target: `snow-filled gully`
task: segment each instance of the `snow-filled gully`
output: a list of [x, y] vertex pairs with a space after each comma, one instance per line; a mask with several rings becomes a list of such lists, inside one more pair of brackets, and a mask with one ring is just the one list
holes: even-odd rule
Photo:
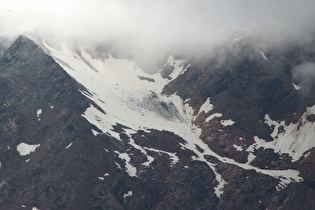
[[[279, 179], [279, 186], [284, 187], [292, 182], [298, 182], [302, 181], [298, 171], [289, 169], [287, 170], [272, 170], [262, 169], [252, 166], [248, 163], [245, 164], [236, 162], [235, 160], [220, 156], [212, 151], [199, 137], [201, 133], [201, 129], [193, 124], [194, 118], [192, 108], [177, 95], [166, 96], [161, 94], [163, 88], [170, 80], [161, 78], [160, 74], [149, 75], [145, 73], [132, 62], [121, 59], [116, 59], [110, 56], [104, 61], [91, 58], [89, 54], [82, 50], [80, 54], [75, 53], [63, 45], [61, 50], [54, 49], [43, 42], [44, 45], [51, 55], [69, 75], [84, 86], [90, 93], [83, 92], [81, 93], [93, 101], [107, 113], [105, 114], [92, 105], [88, 108], [82, 116], [86, 118], [90, 123], [98, 127], [102, 132], [112, 136], [120, 140], [119, 134], [114, 131], [113, 127], [119, 123], [131, 129], [125, 129], [125, 133], [131, 138], [129, 144], [147, 156], [148, 161], [141, 164], [148, 167], [155, 158], [148, 156], [147, 151], [159, 152], [169, 155], [172, 161], [172, 164], [176, 164], [179, 160], [176, 154], [137, 145], [131, 136], [139, 130], [143, 130], [149, 132], [149, 129], [164, 130], [170, 131], [183, 138], [188, 143], [182, 144], [183, 148], [191, 150], [197, 155], [191, 159], [205, 162], [214, 172], [218, 184], [215, 188], [215, 192], [218, 197], [223, 193], [223, 189], [226, 182], [216, 170], [215, 164], [204, 158], [209, 155], [215, 157], [222, 162], [238, 166], [246, 170], [252, 170]], [[166, 63], [174, 68], [174, 72], [169, 76], [174, 79], [179, 75], [184, 73], [187, 69], [184, 65], [184, 60], [175, 60], [171, 55]], [[129, 156], [125, 153], [117, 153], [119, 157], [125, 160], [126, 168], [132, 176], [136, 176], [136, 168], [129, 164]], [[210, 112], [213, 108], [209, 98], [199, 110], [199, 112]], [[222, 123], [226, 126], [231, 126], [234, 122], [230, 120]], [[216, 117], [220, 117], [223, 115], [218, 113], [206, 120], [209, 121]], [[150, 81], [141, 79], [139, 78], [150, 78]], [[203, 152], [199, 151], [197, 147], [201, 148]], [[170, 108], [165, 109], [165, 105]]]

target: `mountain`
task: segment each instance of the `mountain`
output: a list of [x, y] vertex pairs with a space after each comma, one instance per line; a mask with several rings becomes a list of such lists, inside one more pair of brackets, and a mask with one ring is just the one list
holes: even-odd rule
[[179, 59], [170, 55], [164, 67], [156, 74], [147, 74], [133, 62], [108, 56], [105, 60], [94, 57], [82, 49], [75, 51], [63, 44], [57, 48], [43, 42], [37, 44], [25, 36], [21, 36], [0, 56], [0, 209], [298, 209], [313, 209], [315, 193], [315, 96], [313, 86], [312, 74], [305, 70], [315, 62], [315, 48], [298, 44], [284, 47], [276, 47], [264, 52], [256, 48], [247, 40], [233, 40], [229, 46], [207, 57]]

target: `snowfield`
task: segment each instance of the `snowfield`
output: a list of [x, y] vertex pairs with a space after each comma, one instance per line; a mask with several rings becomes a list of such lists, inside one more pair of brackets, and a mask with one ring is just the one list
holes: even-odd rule
[[[176, 154], [150, 148], [144, 148], [136, 144], [130, 136], [140, 130], [148, 131], [149, 129], [166, 130], [174, 133], [183, 138], [187, 142], [181, 145], [185, 149], [192, 150], [196, 155], [191, 160], [204, 161], [214, 171], [218, 184], [215, 189], [215, 192], [218, 197], [223, 193], [223, 189], [226, 182], [216, 170], [216, 164], [212, 163], [205, 158], [208, 155], [215, 157], [222, 162], [235, 165], [247, 170], [252, 170], [279, 179], [279, 185], [277, 189], [281, 189], [292, 182], [298, 182], [302, 181], [298, 171], [292, 170], [272, 170], [262, 169], [249, 165], [255, 156], [250, 156], [247, 163], [239, 163], [232, 159], [220, 156], [212, 151], [200, 138], [201, 129], [193, 124], [195, 118], [192, 108], [186, 103], [176, 94], [169, 96], [161, 94], [163, 89], [169, 82], [185, 72], [189, 66], [184, 67], [184, 60], [175, 60], [171, 55], [168, 59], [166, 64], [175, 68], [170, 75], [171, 80], [162, 78], [159, 73], [151, 75], [144, 72], [136, 66], [134, 62], [122, 59], [116, 59], [111, 56], [104, 60], [98, 60], [93, 58], [82, 49], [78, 54], [72, 51], [63, 44], [61, 50], [57, 50], [42, 42], [50, 54], [70, 76], [83, 85], [89, 92], [81, 91], [81, 93], [96, 103], [101, 109], [91, 105], [82, 116], [95, 126], [102, 132], [122, 141], [118, 133], [114, 131], [113, 126], [120, 124], [131, 129], [124, 129], [126, 133], [131, 139], [129, 144], [146, 155], [148, 160], [142, 164], [148, 166], [154, 160], [153, 157], [147, 155], [147, 151], [152, 151], [166, 154], [170, 157], [172, 164], [176, 164], [179, 160]], [[289, 153], [296, 160], [310, 148], [315, 146], [311, 141], [301, 142], [305, 138], [310, 139], [314, 137], [314, 125], [305, 122], [307, 126], [299, 131], [297, 130], [296, 125], [290, 125], [286, 128], [286, 132], [282, 134], [274, 134], [276, 144], [270, 145], [261, 143], [258, 139], [253, 147], [257, 147], [262, 146], [266, 148], [273, 148], [277, 151]], [[133, 177], [137, 177], [137, 169], [129, 163], [130, 159], [130, 154], [115, 152], [125, 163], [125, 169], [128, 174]], [[209, 97], [199, 110], [198, 114], [202, 112], [209, 113], [213, 108]], [[294, 133], [298, 132], [299, 140], [296, 144], [292, 141], [287, 145], [282, 145], [282, 139], [290, 137], [292, 140], [295, 136]], [[207, 122], [215, 118], [223, 117], [221, 113], [216, 113], [209, 116], [205, 121]], [[232, 120], [220, 120], [223, 126], [230, 126], [236, 123]], [[270, 126], [275, 124], [275, 128], [281, 126], [266, 116], [266, 121]], [[93, 135], [100, 135], [100, 133], [93, 130]], [[243, 149], [234, 145], [235, 149], [241, 150]], [[312, 107], [310, 112], [314, 112], [315, 107]], [[202, 152], [197, 149], [196, 145], [202, 149]], [[263, 58], [267, 60], [264, 54], [261, 52]], [[306, 129], [312, 129], [309, 133]], [[129, 192], [128, 196], [133, 195]]]
[[254, 138], [255, 142], [254, 144], [250, 146], [247, 150], [252, 152], [260, 147], [273, 149], [277, 153], [281, 154], [285, 153], [291, 156], [293, 162], [299, 160], [302, 156], [306, 155], [307, 151], [315, 147], [315, 122], [311, 122], [307, 120], [308, 116], [315, 114], [315, 104], [314, 106], [307, 108], [306, 112], [303, 114], [298, 123], [295, 124], [293, 123], [286, 125], [285, 121], [278, 122], [272, 120], [267, 114], [265, 117], [265, 123], [274, 129], [271, 135], [274, 140], [270, 142], [264, 140], [257, 137]]

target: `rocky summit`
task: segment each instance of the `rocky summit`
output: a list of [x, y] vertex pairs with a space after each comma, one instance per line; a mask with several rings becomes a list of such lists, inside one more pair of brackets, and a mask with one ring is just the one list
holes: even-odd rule
[[1, 44], [0, 65], [0, 209], [41, 209], [218, 209], [314, 209], [315, 203], [315, 73], [315, 47], [298, 44], [271, 48], [264, 51], [253, 46], [249, 39], [236, 39], [204, 58], [185, 58], [170, 55], [161, 70], [154, 74], [148, 74], [131, 61], [108, 56], [102, 59], [94, 57], [83, 49], [75, 50], [63, 44], [57, 47], [43, 41], [33, 41], [25, 36], [20, 36], [9, 46]]

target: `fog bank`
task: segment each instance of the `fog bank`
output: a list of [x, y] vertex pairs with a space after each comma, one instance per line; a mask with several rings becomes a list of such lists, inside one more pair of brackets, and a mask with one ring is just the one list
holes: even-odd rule
[[159, 1], [143, 0], [130, 1], [126, 0], [58, 0], [54, 1], [38, 0], [0, 0], [0, 36], [15, 36], [21, 34], [39, 35], [43, 40], [51, 43], [62, 41], [71, 46], [92, 49], [106, 49], [119, 55], [131, 58], [145, 66], [153, 65], [170, 53], [181, 54], [202, 54], [210, 51], [219, 45], [243, 35], [254, 37], [260, 47], [267, 47], [271, 45], [301, 41], [308, 42], [314, 34], [315, 28], [315, 0], [279, 0], [275, 1], [267, 0], [263, 1], [243, 0], [200, 0], [196, 1], [186, 0]]

